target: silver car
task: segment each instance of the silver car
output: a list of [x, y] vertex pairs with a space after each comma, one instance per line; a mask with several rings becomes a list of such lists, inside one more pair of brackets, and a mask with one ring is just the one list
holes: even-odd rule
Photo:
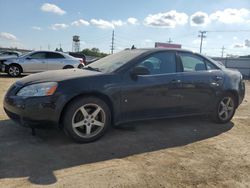
[[12, 51], [6, 50], [8, 51], [0, 51], [0, 58], [5, 57], [11, 57], [9, 56], [13, 57], [17, 57], [23, 54], [17, 51]]
[[19, 76], [22, 73], [32, 73], [50, 70], [64, 69], [73, 68], [79, 68], [84, 66], [82, 59], [79, 58], [75, 58], [67, 54], [59, 52], [45, 51], [35, 51], [16, 58], [12, 58], [8, 59], [0, 64], [0, 71], [8, 73], [10, 76], [15, 77]]

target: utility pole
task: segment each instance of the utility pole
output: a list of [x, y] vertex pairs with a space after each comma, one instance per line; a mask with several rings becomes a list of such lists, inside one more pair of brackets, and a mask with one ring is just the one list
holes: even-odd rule
[[206, 38], [205, 33], [206, 35], [206, 31], [199, 31], [200, 34], [197, 36], [201, 38], [200, 45], [200, 53], [202, 53], [203, 37], [204, 38]]
[[169, 44], [173, 42], [170, 37], [168, 41]]
[[111, 54], [115, 53], [114, 52], [114, 30], [112, 31], [112, 35], [111, 48]]
[[221, 56], [223, 59], [225, 47], [223, 45], [221, 53]]

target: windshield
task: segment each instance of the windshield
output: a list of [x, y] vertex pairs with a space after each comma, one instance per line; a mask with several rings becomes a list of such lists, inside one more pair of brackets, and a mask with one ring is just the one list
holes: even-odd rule
[[86, 68], [90, 67], [97, 70], [105, 73], [109, 73], [114, 71], [116, 70], [131, 60], [138, 56], [144, 52], [143, 50], [125, 50], [115, 54], [107, 56], [103, 58], [92, 63], [88, 66]]
[[33, 53], [33, 51], [31, 52], [25, 53], [19, 56], [20, 58], [28, 56]]
[[212, 62], [220, 68], [224, 68], [225, 67], [223, 63], [218, 61], [215, 61], [215, 60], [211, 58], [206, 56], [206, 58]]

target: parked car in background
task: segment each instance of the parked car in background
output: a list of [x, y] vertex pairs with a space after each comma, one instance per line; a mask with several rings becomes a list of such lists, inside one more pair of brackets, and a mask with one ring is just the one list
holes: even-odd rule
[[22, 55], [22, 53], [15, 51], [3, 50], [5, 51], [0, 51], [0, 64], [3, 63], [3, 62], [8, 60], [9, 59], [16, 58]]
[[[77, 52], [69, 52], [68, 54], [72, 56], [77, 58], [81, 58], [83, 62], [84, 65], [86, 65], [86, 57], [83, 53]], [[81, 66], [80, 68], [82, 68]]]
[[88, 65], [102, 58], [98, 57], [86, 56], [86, 65]]
[[12, 56], [13, 57], [17, 57], [23, 54], [17, 51], [10, 51], [6, 50], [8, 51], [0, 51], [0, 57], [7, 57]]
[[22, 53], [17, 51], [3, 50], [1, 51], [0, 52], [0, 57], [5, 56], [12, 56], [17, 57], [21, 55], [22, 55]]
[[82, 69], [61, 71], [49, 71], [42, 73], [31, 75], [21, 79], [12, 85], [8, 91], [4, 100], [4, 108], [8, 116], [12, 119], [22, 124], [33, 126], [37, 124], [43, 126], [41, 123], [50, 123], [55, 124], [64, 129], [68, 135], [78, 142], [88, 142], [93, 141], [101, 137], [111, 124], [116, 125], [121, 123], [140, 120], [205, 114], [210, 115], [213, 120], [218, 123], [225, 123], [231, 120], [237, 108], [241, 103], [245, 94], [245, 86], [240, 72], [228, 69], [209, 58], [196, 53], [179, 49], [161, 49], [142, 49], [126, 50], [103, 58]]
[[59, 52], [45, 51], [34, 51], [16, 58], [10, 58], [3, 62], [0, 62], [0, 71], [8, 73], [10, 76], [15, 77], [19, 76], [22, 73], [32, 73], [50, 70], [77, 68], [83, 66], [84, 66], [82, 59], [78, 58], [75, 58], [67, 54]]
[[81, 58], [82, 58], [83, 61], [85, 65], [87, 65], [94, 62], [95, 61], [99, 60], [101, 58], [97, 57], [90, 56], [86, 56], [82, 53], [78, 52], [68, 52], [68, 54], [74, 57]]

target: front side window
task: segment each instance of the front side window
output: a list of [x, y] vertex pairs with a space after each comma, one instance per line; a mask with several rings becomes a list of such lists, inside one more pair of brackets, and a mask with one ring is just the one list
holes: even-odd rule
[[43, 52], [37, 52], [39, 53], [35, 53], [29, 56], [33, 59], [44, 59], [47, 57], [44, 55], [47, 55]]
[[202, 58], [193, 54], [189, 53], [179, 53], [180, 58], [183, 66], [183, 70], [184, 72], [197, 71], [202, 71], [207, 70], [206, 65]]
[[214, 70], [218, 69], [215, 65], [208, 61], [206, 61], [207, 70]]
[[152, 75], [161, 74], [174, 73], [176, 72], [176, 68], [175, 53], [173, 52], [162, 52], [154, 54], [153, 54], [148, 57], [136, 66], [143, 66], [147, 68], [149, 71], [151, 76]]

